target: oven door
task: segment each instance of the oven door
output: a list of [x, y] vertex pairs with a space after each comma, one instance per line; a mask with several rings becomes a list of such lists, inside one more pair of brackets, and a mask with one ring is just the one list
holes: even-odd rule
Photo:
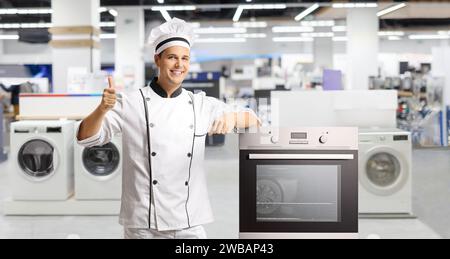
[[310, 151], [276, 150], [270, 151], [240, 150], [240, 232], [285, 233], [358, 233], [358, 162], [357, 151]]

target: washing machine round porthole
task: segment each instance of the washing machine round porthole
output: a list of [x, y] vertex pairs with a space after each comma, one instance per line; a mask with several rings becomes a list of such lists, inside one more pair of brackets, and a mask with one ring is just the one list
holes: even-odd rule
[[401, 172], [401, 168], [399, 160], [393, 155], [389, 153], [381, 152], [383, 153], [378, 153], [371, 156], [368, 160], [366, 164], [366, 172], [367, 176], [371, 183], [377, 186], [382, 187], [387, 187], [392, 185], [399, 179]]
[[34, 180], [40, 180], [44, 179], [48, 177], [54, 172], [55, 168], [54, 154], [55, 150], [53, 146], [48, 142], [44, 140], [31, 140], [23, 144], [18, 154], [18, 161], [21, 168], [25, 175], [29, 177]]
[[88, 173], [96, 177], [107, 177], [115, 173], [119, 165], [120, 161], [120, 155], [119, 151], [116, 146], [112, 142], [102, 146], [98, 146], [89, 148], [85, 148], [83, 152], [82, 157], [83, 164]]
[[392, 149], [386, 148], [385, 147], [371, 150], [371, 151], [365, 154], [366, 159], [364, 161], [362, 165], [360, 177], [361, 182], [367, 191], [371, 192], [377, 195], [388, 196], [400, 191], [404, 186], [409, 178], [408, 171], [408, 166], [400, 153]]

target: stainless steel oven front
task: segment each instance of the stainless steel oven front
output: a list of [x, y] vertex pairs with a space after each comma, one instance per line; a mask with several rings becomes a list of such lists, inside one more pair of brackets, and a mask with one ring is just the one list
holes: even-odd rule
[[358, 238], [358, 128], [265, 128], [256, 133], [245, 133], [240, 135], [240, 238], [270, 239], [283, 238]]

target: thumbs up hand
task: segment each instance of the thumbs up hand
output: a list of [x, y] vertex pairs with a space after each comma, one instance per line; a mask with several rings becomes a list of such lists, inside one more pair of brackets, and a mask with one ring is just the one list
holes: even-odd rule
[[117, 98], [116, 95], [115, 84], [112, 77], [110, 76], [108, 77], [108, 81], [109, 87], [105, 89], [104, 88], [102, 100], [100, 106], [100, 110], [104, 113], [106, 113], [111, 110], [115, 106]]

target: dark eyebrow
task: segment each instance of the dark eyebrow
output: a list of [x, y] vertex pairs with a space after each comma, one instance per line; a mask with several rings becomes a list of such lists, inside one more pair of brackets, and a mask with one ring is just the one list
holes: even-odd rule
[[[167, 54], [168, 57], [178, 57], [178, 55], [174, 54]], [[188, 55], [183, 55], [182, 58], [190, 58], [190, 56]]]

